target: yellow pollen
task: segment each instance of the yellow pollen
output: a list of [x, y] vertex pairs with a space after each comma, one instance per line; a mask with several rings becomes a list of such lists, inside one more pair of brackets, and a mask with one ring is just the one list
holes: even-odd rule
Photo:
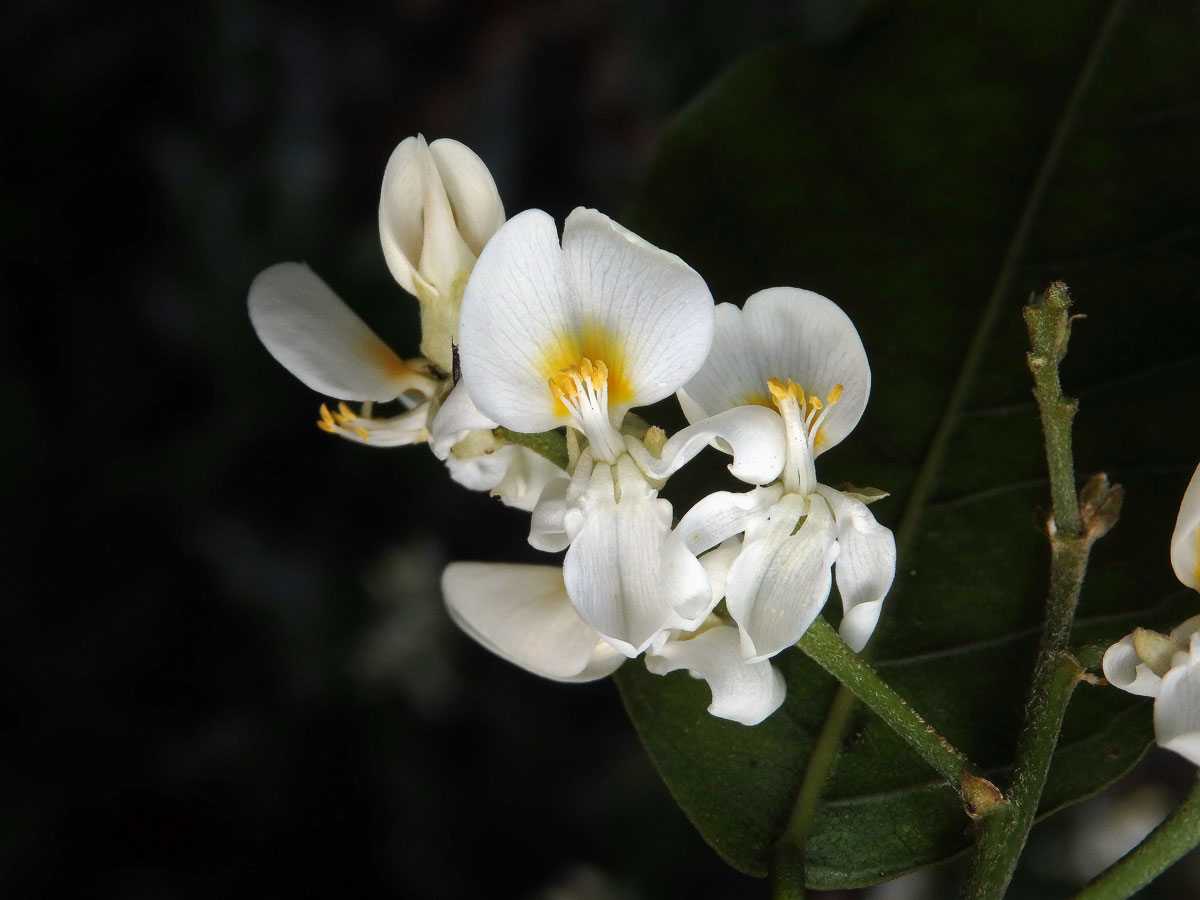
[[766, 385], [774, 400], [776, 408], [783, 402], [790, 399], [795, 401], [799, 404], [801, 412], [806, 415], [823, 409], [826, 405], [831, 406], [838, 402], [843, 392], [843, 386], [839, 384], [835, 385], [828, 393], [824, 404], [816, 394], [806, 394], [802, 386], [789, 379], [785, 382], [780, 379], [774, 377], [767, 380]]
[[353, 429], [358, 436], [365, 442], [367, 442], [369, 436], [369, 432], [364, 427], [358, 426]]
[[606, 364], [601, 360], [593, 361], [585, 356], [577, 363], [573, 363], [560, 369], [547, 383], [556, 399], [565, 404], [567, 400], [576, 401], [579, 391], [579, 382], [586, 381], [597, 391], [607, 384], [609, 374]]
[[322, 430], [328, 433], [333, 434], [337, 432], [337, 428], [333, 425], [323, 419], [317, 421], [317, 426]]
[[797, 394], [798, 386], [790, 380], [785, 383], [776, 378], [770, 378], [766, 383], [769, 391], [777, 404], [788, 399], [798, 399]]
[[321, 422], [317, 423], [323, 427], [327, 426], [327, 430], [331, 430], [335, 428], [335, 421], [326, 404], [322, 404], [320, 407]]
[[570, 378], [564, 378], [564, 373], [574, 373], [597, 389], [606, 384], [610, 405], [629, 404], [633, 397], [633, 390], [625, 376], [627, 369], [621, 338], [605, 325], [594, 321], [584, 321], [576, 331], [557, 336], [553, 342], [544, 346], [536, 365], [547, 380], [556, 403], [558, 416], [567, 416], [568, 410], [562, 399], [573, 397], [575, 389]]

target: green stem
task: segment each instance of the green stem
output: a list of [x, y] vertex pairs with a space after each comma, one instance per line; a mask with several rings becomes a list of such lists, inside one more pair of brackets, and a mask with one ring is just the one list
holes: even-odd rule
[[984, 818], [979, 827], [974, 864], [962, 895], [969, 900], [998, 900], [1004, 895], [1032, 826], [1066, 709], [1083, 669], [1070, 650], [1070, 632], [1092, 545], [1115, 524], [1122, 497], [1119, 486], [1110, 487], [1104, 475], [1093, 477], [1076, 498], [1071, 431], [1076, 404], [1062, 396], [1057, 369], [1066, 352], [1071, 322], [1066, 311], [1070, 302], [1064, 285], [1055, 284], [1037, 301], [1024, 309], [1032, 346], [1028, 359], [1042, 420], [1054, 509], [1048, 526], [1051, 548], [1051, 567], [1045, 619], [1023, 730], [1017, 745], [1013, 782], [1006, 794], [1008, 805], [997, 815]]
[[801, 650], [837, 679], [906, 741], [940, 774], [958, 790], [965, 776], [975, 774], [975, 770], [963, 754], [955, 748], [920, 716], [905, 699], [895, 692], [860, 655], [850, 649], [827, 620], [819, 615], [797, 644]]
[[1200, 845], [1200, 777], [1187, 796], [1168, 818], [1127, 855], [1099, 875], [1074, 896], [1073, 900], [1124, 900], [1145, 886], [1188, 852]]

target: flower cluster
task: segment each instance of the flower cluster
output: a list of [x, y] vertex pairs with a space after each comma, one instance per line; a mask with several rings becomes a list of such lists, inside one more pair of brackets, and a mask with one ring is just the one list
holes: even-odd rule
[[[251, 321], [270, 352], [308, 386], [341, 402], [335, 412], [322, 405], [320, 428], [375, 447], [427, 442], [457, 481], [531, 513], [529, 544], [542, 551], [566, 553], [560, 565], [452, 563], [442, 579], [446, 602], [453, 620], [485, 647], [532, 672], [561, 681], [587, 681], [608, 675], [628, 658], [643, 656], [648, 670], [661, 675], [681, 668], [709, 683], [713, 715], [755, 725], [781, 705], [786, 686], [770, 658], [798, 641], [826, 603], [835, 579], [842, 602], [841, 635], [857, 651], [867, 644], [896, 571], [895, 539], [866, 508], [882, 491], [832, 488], [817, 481], [815, 459], [847, 437], [863, 413], [870, 391], [870, 369], [856, 328], [832, 301], [807, 291], [779, 286], [753, 295], [741, 306], [716, 304], [698, 272], [595, 210], [576, 208], [560, 229], [547, 213], [530, 209], [507, 220], [492, 178], [477, 156], [457, 142], [415, 137], [397, 147], [385, 172], [379, 216], [384, 255], [396, 280], [422, 303], [422, 358], [402, 360], [305, 266], [286, 262], [262, 272], [249, 291]], [[708, 446], [731, 457], [728, 469], [744, 490], [712, 492], [679, 517], [660, 492], [672, 475]], [[676, 394], [689, 425], [671, 436], [631, 412]], [[396, 399], [406, 408], [397, 416], [374, 418], [372, 404]]]
[[[1188, 619], [1165, 635], [1148, 629], [1138, 628], [1108, 649], [1103, 658], [1103, 674], [1111, 684], [1131, 693], [1154, 698], [1154, 724], [1157, 743], [1200, 766], [1200, 614]], [[1198, 466], [1183, 496], [1170, 547], [1171, 562], [1177, 577], [1189, 589], [1200, 591], [1200, 470]]]

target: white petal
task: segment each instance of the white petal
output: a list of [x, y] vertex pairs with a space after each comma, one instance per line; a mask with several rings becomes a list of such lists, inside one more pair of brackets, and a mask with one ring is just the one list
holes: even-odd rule
[[[578, 208], [569, 215], [564, 226], [562, 245], [569, 267], [580, 324], [600, 331], [598, 343], [612, 345], [616, 358], [605, 358], [609, 371], [629, 385], [630, 396], [609, 396], [614, 422], [619, 422], [625, 409], [654, 402], [677, 391], [699, 370], [708, 353], [713, 338], [714, 316], [712, 296], [700, 275], [678, 257], [652, 245], [596, 210]], [[596, 354], [604, 358], [605, 347]]]
[[682, 537], [688, 549], [697, 554], [701, 553], [744, 531], [750, 522], [764, 517], [768, 508], [778, 502], [783, 493], [780, 485], [765, 486], [743, 493], [715, 492], [700, 500], [680, 519], [676, 530]]
[[1154, 718], [1156, 737], [1158, 744], [1182, 755], [1194, 764], [1200, 766], [1200, 638], [1194, 638], [1186, 660], [1183, 664], [1172, 667], [1163, 678], [1160, 692], [1154, 707]]
[[424, 240], [423, 214], [426, 161], [429, 151], [423, 137], [418, 135], [404, 139], [394, 150], [386, 166], [382, 186], [378, 215], [381, 243], [386, 262], [394, 278], [409, 294], [418, 295], [417, 266]]
[[[726, 602], [731, 615], [740, 627], [743, 655], [751, 661], [765, 659], [796, 643], [819, 613], [828, 598], [832, 582], [831, 567], [838, 553], [836, 525], [826, 502], [815, 493], [806, 501], [795, 494], [785, 494], [764, 519], [751, 523], [745, 534], [742, 553], [730, 569], [726, 587]], [[807, 501], [807, 516], [795, 534], [791, 532]]]
[[437, 382], [404, 362], [306, 265], [288, 262], [274, 265], [260, 273], [251, 284], [248, 300], [251, 323], [263, 343], [274, 358], [311, 389], [337, 399], [357, 401], [390, 401], [409, 390], [430, 394]]
[[1105, 677], [1111, 685], [1135, 695], [1157, 697], [1161, 688], [1162, 679], [1151, 671], [1141, 660], [1134, 648], [1132, 633], [1108, 648], [1103, 657], [1102, 668]]
[[480, 413], [471, 400], [469, 394], [461, 380], [451, 391], [443, 401], [430, 427], [430, 448], [439, 459], [446, 460], [453, 446], [465, 438], [471, 430], [491, 430], [497, 427], [497, 423]]
[[449, 301], [456, 309], [466, 278], [475, 263], [477, 254], [472, 251], [458, 230], [455, 213], [450, 204], [450, 200], [431, 152], [426, 147], [421, 160], [423, 167], [423, 197], [422, 216], [423, 238], [417, 269], [420, 277], [433, 287], [441, 300]]
[[476, 563], [452, 563], [443, 574], [442, 587], [450, 615], [463, 630], [489, 650], [531, 672], [559, 681], [582, 682], [604, 677], [616, 669], [624, 659], [580, 620], [567, 598], [560, 568], [547, 566]]
[[641, 444], [627, 436], [626, 442], [629, 450], [645, 473], [658, 481], [667, 478], [710, 444], [733, 454], [734, 460], [729, 466], [731, 473], [740, 480], [753, 484], [767, 484], [778, 478], [786, 459], [786, 434], [781, 417], [772, 410], [756, 405], [729, 409], [688, 426], [675, 434], [665, 443], [658, 459], [652, 457]]
[[841, 637], [856, 652], [861, 652], [877, 625], [884, 597], [890, 589], [895, 575], [896, 551], [894, 536], [891, 530], [879, 524], [866, 505], [844, 493], [823, 485], [817, 485], [817, 492], [827, 500], [835, 518], [840, 548], [834, 570], [843, 608], [843, 617], [839, 630]]
[[429, 148], [446, 191], [460, 233], [473, 254], [477, 257], [487, 242], [506, 220], [501, 199], [490, 171], [480, 158], [466, 146], [452, 139], [440, 139], [430, 143]]
[[559, 245], [557, 229], [552, 218], [540, 210], [528, 210], [513, 217], [489, 241], [476, 264], [464, 294], [459, 329], [461, 369], [472, 400], [482, 413], [512, 430], [529, 433], [545, 432], [566, 423], [565, 412], [552, 394], [546, 381], [556, 372], [555, 348], [560, 348], [563, 359], [578, 353], [577, 323], [568, 282], [566, 263]]
[[548, 552], [559, 552], [566, 549], [570, 543], [571, 538], [566, 529], [565, 522], [567, 511], [567, 493], [572, 480], [564, 474], [549, 482], [544, 488], [532, 512], [530, 532], [528, 539], [530, 545], [536, 549]]
[[1200, 631], [1200, 615], [1196, 615], [1188, 619], [1172, 630], [1169, 634], [1170, 639], [1182, 647], [1188, 647], [1193, 635]]
[[727, 540], [716, 548], [698, 557], [709, 579], [711, 589], [712, 599], [709, 612], [724, 596], [726, 582], [729, 570], [741, 551], [741, 540], [736, 537]]
[[1189, 483], [1182, 500], [1171, 542], [1171, 558], [1174, 571], [1181, 582], [1194, 590], [1200, 590], [1200, 467], [1197, 467]]
[[491, 452], [468, 458], [460, 458], [452, 452], [445, 460], [453, 480], [470, 489], [488, 491], [508, 506], [531, 512], [536, 506], [546, 485], [564, 475], [563, 470], [549, 460], [527, 447], [510, 444]]
[[711, 414], [742, 404], [771, 402], [764, 385], [768, 379], [792, 380], [824, 402], [838, 384], [843, 388], [839, 401], [827, 409], [814, 452], [818, 455], [841, 441], [857, 425], [869, 397], [871, 376], [863, 344], [851, 320], [833, 301], [809, 291], [784, 287], [761, 291], [748, 298], [739, 316], [732, 307], [720, 313], [718, 334], [714, 338], [714, 351], [704, 368], [683, 388], [690, 402], [685, 408], [702, 409]]
[[759, 347], [748, 345], [742, 320], [742, 311], [737, 305], [727, 302], [716, 305], [714, 336], [710, 351], [701, 370], [678, 394], [682, 408], [689, 422], [695, 423], [727, 409], [754, 404], [772, 406], [772, 400], [766, 386], [767, 379], [774, 376], [764, 373]]
[[786, 695], [786, 685], [782, 674], [767, 660], [750, 663], [741, 658], [737, 629], [726, 625], [717, 625], [694, 635], [684, 635], [679, 639], [668, 641], [655, 655], [646, 655], [646, 667], [654, 674], [664, 675], [678, 669], [686, 669], [694, 677], [706, 680], [712, 693], [712, 701], [707, 710], [713, 715], [747, 725], [756, 725], [780, 707]]
[[612, 466], [597, 463], [586, 494], [579, 501], [583, 525], [573, 538], [564, 561], [564, 576], [568, 593], [581, 619], [626, 655], [634, 656], [646, 649], [665, 628], [692, 626], [687, 617], [708, 605], [712, 592], [702, 566], [671, 533], [671, 509], [633, 469], [633, 477], [621, 476], [621, 502], [615, 500]]

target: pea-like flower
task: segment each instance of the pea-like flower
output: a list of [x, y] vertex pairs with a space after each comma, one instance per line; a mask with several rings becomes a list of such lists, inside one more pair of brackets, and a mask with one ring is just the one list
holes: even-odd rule
[[774, 288], [751, 295], [742, 309], [730, 304], [718, 305], [715, 339], [706, 365], [679, 392], [680, 403], [692, 423], [748, 404], [775, 409], [784, 435], [786, 458], [780, 478], [745, 495], [719, 491], [702, 500], [685, 515], [677, 527], [697, 554], [743, 532], [742, 548], [728, 572], [725, 604], [740, 629], [742, 652], [748, 660], [763, 660], [794, 644], [823, 609], [835, 576], [844, 607], [840, 633], [855, 651], [863, 648], [877, 623], [882, 603], [895, 575], [896, 553], [892, 531], [878, 524], [865, 504], [883, 495], [879, 491], [844, 492], [817, 482], [815, 459], [844, 439], [859, 421], [870, 393], [870, 371], [863, 345], [852, 322], [834, 302], [814, 293], [793, 288]]
[[[1200, 766], [1200, 616], [1193, 616], [1166, 635], [1140, 627], [1107, 649], [1103, 659], [1103, 674], [1112, 685], [1131, 693], [1155, 698], [1154, 723], [1157, 743]], [[1171, 540], [1171, 560], [1175, 573], [1181, 582], [1194, 590], [1200, 590], [1200, 470], [1198, 466], [1185, 492]]]
[[516, 432], [545, 432], [567, 425], [577, 450], [567, 475], [548, 485], [534, 513], [531, 542], [541, 550], [567, 550], [563, 570], [566, 591], [581, 621], [628, 657], [660, 645], [672, 629], [691, 630], [701, 625], [717, 601], [705, 570], [671, 524], [671, 505], [657, 495], [658, 484], [718, 434], [735, 453], [735, 464], [775, 477], [783, 458], [771, 414], [763, 410], [698, 424], [659, 446], [657, 457], [623, 428], [628, 410], [668, 397], [696, 374], [708, 354], [713, 332], [713, 301], [704, 280], [679, 258], [653, 246], [595, 210], [577, 209], [566, 219], [561, 240], [552, 217], [538, 210], [525, 211], [504, 224], [481, 254], [464, 295], [459, 333], [462, 381], [479, 413]]
[[380, 237], [385, 259], [396, 281], [419, 300], [421, 307], [421, 352], [445, 374], [450, 374], [461, 301], [472, 268], [484, 246], [505, 220], [502, 202], [491, 174], [479, 157], [462, 143], [446, 138], [427, 143], [421, 135], [403, 140], [393, 152], [385, 170], [379, 206]]

